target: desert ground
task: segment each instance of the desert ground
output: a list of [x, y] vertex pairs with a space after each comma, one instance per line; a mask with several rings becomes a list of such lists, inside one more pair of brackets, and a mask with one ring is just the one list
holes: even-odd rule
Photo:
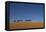
[[20, 29], [31, 28], [38, 28], [43, 27], [43, 22], [13, 22], [15, 23], [10, 23], [9, 27], [10, 25], [10, 29]]

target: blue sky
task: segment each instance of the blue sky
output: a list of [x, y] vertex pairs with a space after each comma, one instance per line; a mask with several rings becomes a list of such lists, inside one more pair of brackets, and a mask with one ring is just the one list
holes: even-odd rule
[[10, 20], [20, 20], [27, 19], [25, 20], [29, 19], [35, 21], [43, 21], [43, 5], [30, 4], [25, 4], [15, 3], [11, 3], [10, 6]]

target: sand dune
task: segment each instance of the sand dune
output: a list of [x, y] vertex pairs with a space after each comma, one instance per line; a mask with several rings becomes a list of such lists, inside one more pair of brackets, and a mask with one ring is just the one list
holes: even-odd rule
[[16, 23], [11, 23], [10, 25], [10, 29], [19, 29], [30, 28], [36, 28], [43, 27], [43, 22], [14, 22]]

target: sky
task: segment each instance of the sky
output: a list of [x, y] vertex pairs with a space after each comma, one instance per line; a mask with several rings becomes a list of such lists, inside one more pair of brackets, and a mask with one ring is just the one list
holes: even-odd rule
[[18, 3], [11, 3], [9, 7], [10, 7], [10, 20], [26, 20], [39, 21], [43, 21], [43, 5], [30, 4], [26, 4]]

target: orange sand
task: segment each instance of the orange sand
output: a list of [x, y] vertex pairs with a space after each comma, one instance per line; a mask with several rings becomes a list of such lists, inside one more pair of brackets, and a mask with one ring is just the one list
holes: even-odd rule
[[10, 29], [19, 29], [30, 28], [36, 28], [43, 27], [43, 23], [41, 22], [14, 22], [16, 23], [11, 23], [10, 25]]

